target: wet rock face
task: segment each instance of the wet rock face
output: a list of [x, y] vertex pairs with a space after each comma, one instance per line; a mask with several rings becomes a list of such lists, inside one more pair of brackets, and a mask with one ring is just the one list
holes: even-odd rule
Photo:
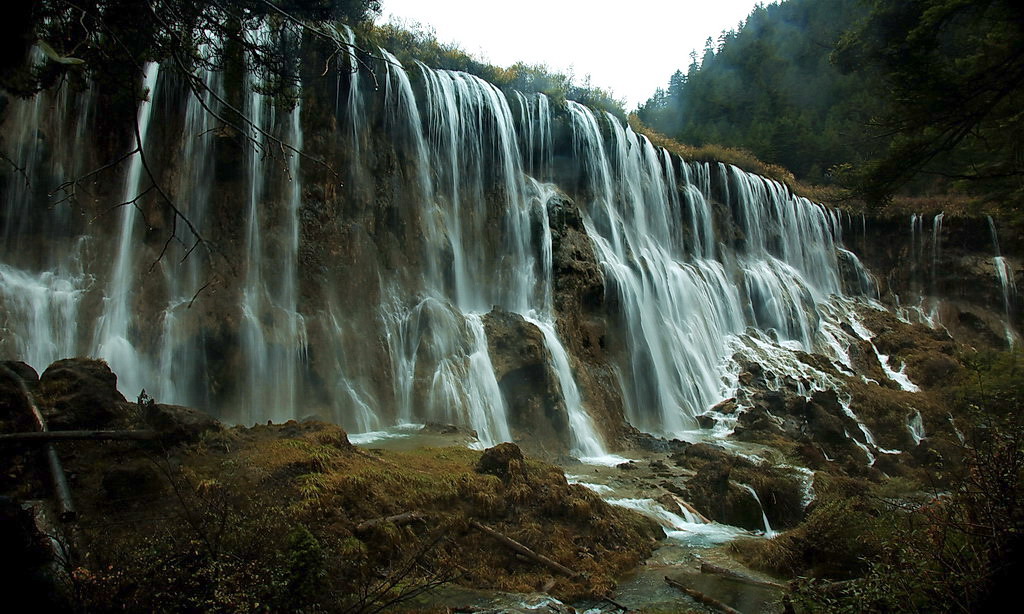
[[604, 282], [591, 240], [586, 232], [581, 214], [575, 203], [563, 196], [554, 196], [549, 203], [548, 208], [552, 238], [552, 254], [555, 277], [556, 304], [560, 311], [572, 311], [574, 307], [586, 312], [593, 312], [600, 308], [604, 301]]
[[103, 361], [85, 358], [74, 358], [56, 361], [47, 368], [39, 379], [40, 408], [46, 418], [48, 429], [57, 430], [114, 428], [126, 420], [129, 412], [128, 404], [117, 388], [117, 377]]
[[818, 467], [826, 456], [849, 467], [867, 466], [867, 456], [855, 443], [854, 438], [863, 443], [863, 436], [856, 421], [844, 412], [836, 390], [816, 391], [808, 398], [789, 390], [771, 390], [754, 388], [740, 391], [748, 408], [739, 414], [733, 435], [737, 440], [770, 444], [782, 440], [796, 444], [795, 450], [810, 467]]
[[[956, 339], [975, 345], [1005, 346], [1005, 331], [1002, 322], [1007, 310], [994, 259], [996, 253], [988, 221], [983, 217], [946, 217], [936, 232], [934, 217], [926, 215], [916, 234], [911, 232], [908, 216], [874, 217], [867, 219], [864, 227], [857, 221], [847, 240], [847, 247], [857, 253], [863, 262], [875, 275], [883, 301], [895, 303], [895, 296], [901, 297], [900, 305], [912, 305], [923, 296], [940, 299], [938, 313], [940, 320]], [[997, 219], [998, 238], [1009, 274], [1019, 289], [1024, 283], [1024, 255], [1021, 251], [1021, 242], [1013, 239], [1020, 235], [1020, 225], [1012, 220]], [[1024, 300], [1010, 304], [1010, 321], [1019, 333], [1024, 325]]]
[[726, 462], [716, 461], [708, 461], [686, 485], [687, 496], [694, 507], [704, 515], [719, 522], [752, 530], [764, 529], [761, 517], [761, 508], [750, 492], [730, 481], [732, 466]]
[[564, 450], [569, 440], [568, 416], [557, 378], [551, 367], [542, 331], [519, 315], [496, 308], [484, 317], [484, 325], [488, 340], [488, 349], [497, 381], [507, 405], [509, 422], [517, 439], [521, 439], [535, 452], [557, 453]]
[[592, 242], [586, 231], [579, 207], [565, 195], [557, 194], [547, 203], [552, 242], [554, 306], [559, 334], [568, 351], [575, 377], [586, 407], [597, 428], [608, 441], [624, 441], [630, 434], [623, 415], [623, 400], [616, 374], [616, 342], [611, 339], [605, 293], [604, 277]]

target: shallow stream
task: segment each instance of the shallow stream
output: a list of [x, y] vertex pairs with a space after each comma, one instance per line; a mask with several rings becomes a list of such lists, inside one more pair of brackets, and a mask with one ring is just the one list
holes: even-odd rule
[[[623, 454], [587, 458], [585, 462], [569, 458], [556, 460], [569, 481], [591, 489], [609, 503], [634, 510], [655, 520], [663, 527], [666, 537], [646, 562], [621, 579], [613, 599], [615, 603], [642, 612], [714, 611], [688, 597], [665, 581], [666, 575], [745, 614], [780, 613], [779, 592], [700, 571], [703, 561], [762, 580], [775, 580], [746, 568], [729, 556], [728, 543], [740, 538], [766, 539], [766, 531], [751, 531], [715, 522], [705, 522], [682, 507], [671, 510], [658, 500], [665, 492], [658, 483], [692, 476], [694, 472], [675, 465], [667, 452], [631, 451]], [[433, 428], [409, 424], [370, 433], [349, 435], [353, 444], [370, 449], [407, 450], [425, 447], [476, 446], [474, 437], [455, 429]], [[457, 604], [490, 612], [557, 612], [562, 605], [540, 595], [511, 595], [492, 592], [448, 588], [436, 594], [431, 602]], [[765, 458], [771, 449], [714, 439], [715, 443], [727, 445], [733, 453], [756, 459]], [[571, 604], [579, 611], [592, 613], [620, 611], [613, 602]], [[692, 442], [708, 439], [695, 430], [692, 435]], [[629, 469], [620, 467], [627, 462]]]

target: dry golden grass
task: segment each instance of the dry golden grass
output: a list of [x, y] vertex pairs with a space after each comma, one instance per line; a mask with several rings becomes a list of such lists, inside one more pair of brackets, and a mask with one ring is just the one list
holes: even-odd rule
[[[105, 596], [128, 592], [127, 600], [143, 608], [154, 601], [141, 575], [161, 573], [163, 589], [188, 600], [191, 579], [207, 573], [220, 575], [215, 592], [187, 602], [206, 608], [231, 607], [240, 612], [257, 601], [277, 598], [295, 571], [295, 543], [307, 544], [301, 552], [328, 553], [317, 568], [324, 581], [302, 597], [323, 606], [339, 595], [351, 595], [392, 574], [407, 573], [399, 587], [429, 581], [429, 570], [443, 570], [456, 583], [478, 588], [531, 592], [555, 580], [551, 594], [568, 599], [608, 594], [617, 576], [633, 568], [649, 556], [660, 529], [649, 520], [629, 510], [610, 506], [585, 487], [569, 484], [560, 469], [528, 458], [503, 478], [476, 471], [482, 453], [464, 448], [423, 449], [399, 452], [370, 451], [351, 446], [342, 428], [324, 423], [291, 424], [230, 429], [175, 452], [173, 464], [150, 455], [148, 461], [160, 466], [166, 486], [159, 494], [130, 506], [95, 496], [81, 502], [83, 516], [104, 520], [83, 533], [85, 548], [92, 554], [81, 570], [93, 605], [102, 611]], [[479, 522], [582, 574], [576, 578], [562, 578], [546, 567], [521, 559], [491, 537], [471, 528], [471, 521]], [[76, 463], [82, 483], [97, 484], [111, 460], [98, 450]], [[361, 522], [413, 511], [423, 513], [423, 520], [399, 526], [386, 522], [369, 530], [356, 530]], [[146, 455], [123, 445], [116, 451], [120, 462], [143, 462]], [[178, 567], [186, 559], [192, 567]]]
[[780, 166], [763, 162], [750, 152], [745, 150], [712, 144], [694, 146], [681, 143], [646, 126], [634, 113], [629, 116], [629, 124], [634, 131], [647, 137], [655, 146], [663, 148], [685, 160], [713, 162], [721, 162], [733, 165], [745, 171], [755, 173], [775, 180], [787, 186], [793, 193], [816, 202], [826, 203], [845, 208], [852, 208], [856, 206], [840, 188], [832, 186], [811, 185], [797, 180], [790, 171]]

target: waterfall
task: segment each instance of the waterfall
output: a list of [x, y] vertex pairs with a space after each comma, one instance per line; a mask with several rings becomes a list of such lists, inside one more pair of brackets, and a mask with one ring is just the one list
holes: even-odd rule
[[[237, 84], [221, 72], [200, 70], [205, 98], [181, 98], [187, 85], [172, 71], [149, 64], [136, 120], [142, 141], [168, 150], [147, 158], [182, 211], [224, 254], [224, 266], [182, 237], [181, 254], [160, 259], [153, 275], [139, 274], [170, 222], [167, 212], [146, 213], [147, 234], [135, 206], [121, 207], [118, 227], [88, 224], [44, 207], [38, 193], [8, 180], [0, 270], [0, 292], [10, 333], [0, 344], [6, 355], [28, 359], [39, 369], [58, 357], [89, 353], [107, 358], [129, 397], [145, 387], [163, 402], [195, 404], [243, 424], [320, 415], [361, 433], [403, 423], [451, 422], [476, 430], [482, 446], [521, 437], [501, 388], [484, 323], [492, 309], [517, 314], [542, 333], [545, 364], [569, 417], [568, 449], [583, 458], [605, 457], [615, 445], [597, 418], [619, 420], [660, 436], [697, 430], [694, 417], [735, 392], [740, 355], [797, 368], [793, 352], [818, 351], [850, 366], [840, 259], [867, 280], [856, 256], [842, 248], [840, 215], [792, 194], [784, 185], [723, 164], [680, 160], [609, 114], [537, 94], [507, 93], [472, 75], [409, 64], [380, 49], [379, 59], [351, 54], [336, 63], [336, 81], [295, 85], [313, 94], [290, 107], [263, 91], [265, 84], [251, 72]], [[34, 132], [46, 132], [49, 111], [40, 99], [17, 102], [16, 158], [62, 179], [89, 157], [67, 145], [48, 161]], [[234, 95], [250, 125], [239, 135], [203, 109]], [[107, 199], [133, 200], [144, 186], [140, 156], [129, 159], [123, 185]], [[61, 234], [32, 263], [19, 261], [19, 245], [63, 223]], [[593, 295], [583, 307], [564, 300], [582, 263]], [[622, 414], [596, 415], [586, 403], [591, 398], [623, 399]], [[305, 156], [324, 152], [348, 165], [333, 176]], [[83, 119], [94, 105], [67, 96], [60, 113]], [[601, 320], [588, 347], [564, 335], [590, 323]], [[105, 243], [114, 245], [107, 266], [94, 250]], [[808, 390], [829, 384], [824, 374], [808, 379]], [[261, 42], [274, 38], [267, 26], [250, 35]], [[348, 28], [337, 33], [344, 44], [356, 44]], [[586, 386], [618, 386], [622, 389], [596, 392]], [[603, 379], [592, 378], [596, 355]]]
[[[134, 202], [143, 196], [140, 189], [144, 170], [142, 150], [132, 155], [121, 198], [121, 222], [118, 242], [102, 315], [99, 320], [94, 344], [95, 354], [106, 360], [118, 375], [121, 389], [131, 395], [141, 391], [146, 384], [145, 379], [148, 369], [149, 357], [139, 351], [132, 339], [132, 328], [135, 323], [132, 302], [135, 289], [136, 267], [136, 241], [138, 209]], [[152, 62], [146, 65], [144, 85], [149, 97], [140, 103], [136, 123], [137, 137], [134, 141], [137, 147], [144, 149], [147, 142], [153, 107], [157, 92], [157, 82], [160, 65]]]
[[80, 305], [84, 293], [82, 280], [70, 278], [47, 271], [33, 275], [0, 262], [0, 303], [7, 314], [4, 324], [5, 328], [19, 333], [12, 338], [0, 340], [0, 346], [14, 345], [3, 349], [33, 366], [48, 365], [55, 360], [75, 353]]
[[1016, 341], [1011, 325], [1013, 309], [1013, 304], [1017, 297], [1017, 290], [1013, 273], [1007, 260], [1002, 256], [999, 244], [997, 231], [994, 221], [991, 216], [986, 216], [993, 244], [995, 254], [993, 259], [996, 275], [1001, 288], [1006, 319], [1006, 335], [1008, 346], [1013, 347]]
[[763, 506], [757, 493], [751, 486], [744, 484], [739, 485], [748, 491], [749, 491], [760, 508], [764, 530], [765, 537], [769, 538], [769, 539], [774, 537], [778, 534], [772, 529], [764, 510]]
[[[526, 320], [539, 328], [543, 334], [546, 348], [551, 358], [552, 365], [557, 376], [568, 414], [572, 438], [572, 452], [580, 456], [582, 460], [599, 458], [607, 454], [605, 445], [592, 420], [583, 405], [581, 396], [570, 367], [568, 356], [558, 337], [553, 324], [549, 322], [527, 316]], [[624, 458], [619, 462], [625, 462]]]
[[[191, 311], [193, 299], [206, 282], [204, 276], [207, 263], [204, 252], [187, 230], [183, 230], [182, 246], [186, 253], [181, 259], [172, 253], [165, 254], [160, 264], [165, 276], [168, 300], [163, 312], [156, 373], [157, 381], [149, 384], [150, 396], [162, 400], [171, 399], [181, 404], [204, 407], [210, 404], [203, 384], [206, 362], [203, 350], [204, 340], [202, 334], [194, 334], [199, 328], [196, 314]], [[216, 119], [205, 108], [217, 108], [217, 97], [222, 95], [222, 75], [217, 71], [206, 69], [201, 71], [204, 87], [202, 95], [188, 96], [184, 116], [182, 152], [179, 162], [181, 169], [173, 192], [182, 196], [179, 205], [195, 227], [203, 229], [207, 224], [214, 183], [214, 132], [218, 127]]]

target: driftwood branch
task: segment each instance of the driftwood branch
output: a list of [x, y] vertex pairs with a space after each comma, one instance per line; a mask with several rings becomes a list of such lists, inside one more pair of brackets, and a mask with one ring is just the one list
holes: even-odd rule
[[786, 590], [786, 587], [781, 584], [769, 581], [762, 580], [707, 562], [702, 562], [700, 569], [701, 573], [719, 575], [737, 581], [751, 585], [756, 586], [773, 589]]
[[570, 578], [577, 578], [580, 574], [541, 554], [537, 553], [520, 543], [472, 519], [469, 526], [493, 538], [511, 550], [528, 558], [533, 561]]
[[712, 522], [689, 503], [675, 495], [672, 495], [673, 500], [681, 507], [698, 517], [704, 524], [712, 524]]
[[664, 579], [667, 584], [683, 592], [693, 599], [725, 614], [741, 614], [739, 611], [716, 599], [706, 594], [686, 586], [681, 583], [666, 576]]
[[[70, 489], [67, 478], [55, 449], [52, 443], [45, 443], [46, 454], [58, 507], [58, 516], [62, 522], [73, 522], [77, 517], [77, 513], [74, 507]], [[47, 431], [46, 423], [31, 393], [22, 378], [7, 366], [0, 366], [0, 371], [15, 382], [29, 407], [37, 427], [42, 433]]]
[[100, 441], [113, 440], [154, 440], [163, 437], [162, 433], [152, 430], [70, 430], [68, 431], [42, 431], [18, 433], [10, 433], [0, 434], [0, 443], [49, 443], [57, 441], [82, 440]]
[[407, 525], [419, 520], [426, 518], [425, 514], [418, 511], [412, 511], [399, 514], [367, 520], [361, 523], [354, 528], [357, 533], [365, 533], [380, 525], [390, 523], [399, 526]]

